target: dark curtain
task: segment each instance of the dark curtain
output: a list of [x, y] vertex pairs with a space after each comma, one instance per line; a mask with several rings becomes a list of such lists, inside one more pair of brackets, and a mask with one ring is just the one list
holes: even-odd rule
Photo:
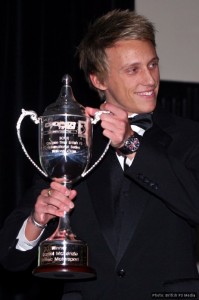
[[[26, 110], [34, 110], [40, 117], [46, 107], [57, 99], [62, 85], [61, 81], [64, 74], [70, 74], [72, 78], [72, 86], [75, 97], [80, 104], [98, 106], [98, 96], [89, 89], [78, 67], [78, 59], [75, 54], [77, 47], [87, 28], [88, 24], [100, 15], [112, 9], [119, 8], [125, 8], [134, 9], [134, 0], [100, 0], [96, 1], [82, 0], [35, 1], [17, 0], [0, 0], [0, 35], [1, 39], [0, 46], [0, 103], [1, 107], [0, 130], [1, 141], [0, 152], [0, 190], [1, 194], [0, 209], [0, 226], [2, 226], [6, 217], [19, 202], [24, 192], [30, 185], [35, 168], [24, 154], [17, 137], [16, 126], [22, 107]], [[62, 282], [35, 278], [31, 273], [31, 269], [26, 272], [14, 274], [1, 268], [0, 299], [5, 300], [13, 300], [52, 299], [61, 300]], [[28, 118], [22, 122], [21, 131], [22, 138], [30, 156], [38, 163], [38, 139], [37, 126]]]
[[199, 121], [199, 81], [198, 79], [198, 83], [184, 82], [161, 81], [159, 95], [158, 100], [165, 109], [172, 113], [182, 117], [191, 119], [195, 121]]

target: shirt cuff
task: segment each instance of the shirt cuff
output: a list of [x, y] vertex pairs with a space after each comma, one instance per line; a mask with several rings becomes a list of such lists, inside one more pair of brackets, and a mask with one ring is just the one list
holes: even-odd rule
[[16, 245], [16, 249], [21, 251], [25, 251], [30, 250], [36, 246], [44, 230], [44, 228], [41, 232], [37, 239], [30, 241], [26, 238], [25, 234], [25, 230], [28, 219], [26, 219], [23, 224], [19, 232], [17, 237], [18, 241]]

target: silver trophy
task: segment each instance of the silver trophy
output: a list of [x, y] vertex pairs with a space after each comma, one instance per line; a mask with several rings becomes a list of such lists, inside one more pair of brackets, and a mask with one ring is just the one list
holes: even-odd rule
[[[74, 183], [82, 178], [95, 167], [101, 160], [107, 151], [110, 143], [110, 140], [101, 156], [92, 167], [88, 168], [90, 160], [92, 144], [92, 124], [96, 124], [100, 118], [100, 113], [109, 113], [106, 111], [101, 111], [96, 114], [95, 118], [91, 118], [85, 115], [85, 110], [83, 106], [78, 103], [74, 97], [70, 84], [71, 78], [68, 74], [62, 78], [63, 84], [59, 97], [55, 102], [47, 106], [42, 116], [38, 117], [34, 111], [27, 111], [23, 109], [17, 123], [17, 132], [18, 138], [23, 150], [28, 158], [37, 169], [45, 176], [51, 179], [55, 178], [64, 178], [64, 183], [70, 190]], [[71, 229], [70, 222], [69, 213], [65, 213], [64, 217], [60, 217], [58, 227], [51, 237], [41, 242], [39, 246], [38, 257], [38, 266], [33, 270], [33, 274], [40, 277], [67, 279], [73, 279], [90, 278], [95, 276], [95, 270], [89, 266], [88, 259], [88, 245], [83, 241], [78, 239]], [[21, 123], [25, 116], [30, 116], [33, 122], [39, 125], [39, 158], [42, 169], [31, 159], [21, 139]]]

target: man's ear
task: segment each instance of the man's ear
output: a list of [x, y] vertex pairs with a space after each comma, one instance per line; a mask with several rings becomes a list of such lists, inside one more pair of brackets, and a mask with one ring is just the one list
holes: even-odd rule
[[94, 87], [100, 90], [104, 90], [102, 91], [106, 90], [106, 86], [102, 83], [100, 81], [96, 75], [92, 74], [88, 75], [90, 76], [90, 79]]

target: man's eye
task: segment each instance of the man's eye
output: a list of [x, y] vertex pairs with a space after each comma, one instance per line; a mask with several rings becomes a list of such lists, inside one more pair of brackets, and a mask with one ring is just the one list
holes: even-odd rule
[[149, 66], [150, 69], [154, 69], [154, 68], [158, 67], [158, 61], [153, 61], [155, 62], [152, 62]]
[[138, 68], [134, 67], [130, 68], [129, 68], [125, 71], [129, 74], [133, 74], [137, 72]]

